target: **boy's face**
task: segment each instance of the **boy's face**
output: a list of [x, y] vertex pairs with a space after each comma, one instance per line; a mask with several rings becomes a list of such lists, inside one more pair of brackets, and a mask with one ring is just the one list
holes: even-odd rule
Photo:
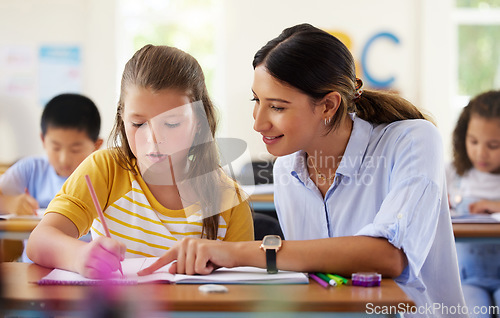
[[48, 156], [49, 162], [55, 170], [58, 175], [62, 177], [69, 177], [70, 175], [86, 157], [96, 150], [99, 149], [102, 144], [102, 139], [100, 139], [96, 142], [92, 141], [84, 131], [71, 128], [57, 128], [49, 127], [46, 132], [45, 136], [42, 135], [43, 146]]

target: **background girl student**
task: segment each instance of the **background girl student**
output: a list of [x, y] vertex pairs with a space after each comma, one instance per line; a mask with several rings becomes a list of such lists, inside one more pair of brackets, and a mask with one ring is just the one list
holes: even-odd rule
[[[330, 272], [347, 275], [360, 271], [376, 271], [395, 280], [419, 306], [431, 306], [436, 303], [448, 306], [464, 305], [459, 279], [455, 247], [446, 195], [442, 145], [438, 131], [414, 105], [393, 94], [361, 89], [362, 81], [356, 78], [353, 57], [345, 46], [335, 37], [308, 24], [302, 24], [287, 29], [260, 49], [254, 57], [254, 79], [253, 83], [255, 130], [261, 134], [269, 152], [278, 157], [274, 165], [275, 203], [280, 223], [286, 240], [277, 254], [277, 268], [284, 270]], [[184, 240], [162, 256], [158, 262], [139, 274], [147, 274], [173, 260], [177, 261], [170, 271], [207, 274], [216, 267], [245, 265], [266, 267], [266, 254], [259, 248], [260, 242], [212, 243], [202, 240]], [[432, 317], [442, 316], [440, 312], [433, 312]]]
[[[481, 94], [472, 99], [466, 107], [462, 110], [453, 133], [453, 162], [447, 166], [447, 183], [450, 203], [452, 210], [457, 214], [500, 212], [500, 91], [490, 91]], [[459, 265], [465, 299], [471, 313], [475, 306], [500, 306], [500, 245], [492, 243], [457, 243], [457, 249]], [[473, 317], [493, 317], [490, 313], [478, 314]]]
[[[115, 124], [110, 140], [114, 147], [97, 152], [85, 160], [66, 182], [62, 189], [48, 207], [43, 219], [31, 234], [28, 245], [28, 256], [40, 265], [71, 270], [88, 277], [104, 277], [119, 268], [119, 262], [125, 257], [160, 256], [179, 240], [186, 237], [192, 237], [233, 241], [253, 240], [253, 225], [249, 204], [239, 195], [235, 183], [226, 176], [219, 165], [218, 153], [213, 139], [216, 129], [215, 110], [207, 92], [201, 67], [193, 57], [173, 47], [148, 45], [141, 49], [127, 62], [123, 74]], [[112, 238], [105, 236], [84, 179], [84, 175], [89, 175], [95, 189]], [[93, 239], [89, 244], [76, 239], [90, 229]]]

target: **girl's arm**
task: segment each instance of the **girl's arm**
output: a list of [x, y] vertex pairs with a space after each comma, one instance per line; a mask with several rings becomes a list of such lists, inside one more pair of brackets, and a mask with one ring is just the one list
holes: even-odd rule
[[27, 254], [30, 259], [36, 263], [43, 266], [53, 268], [59, 268], [77, 272], [89, 278], [103, 278], [119, 268], [120, 260], [123, 260], [125, 251], [125, 245], [115, 240], [105, 237], [101, 237], [88, 243], [77, 239], [79, 234], [76, 225], [70, 220], [64, 216], [58, 213], [47, 213], [31, 234], [27, 246]]
[[[305, 272], [314, 271], [336, 273], [349, 276], [352, 272], [367, 271], [376, 271], [384, 276], [393, 277], [399, 276], [407, 265], [405, 254], [400, 250], [391, 245], [386, 239], [361, 236], [353, 236], [302, 241], [283, 241], [282, 247], [277, 254], [277, 269]], [[243, 242], [227, 242], [192, 239], [188, 239], [180, 241], [151, 266], [138, 273], [142, 275], [150, 274], [159, 268], [175, 260], [177, 261], [170, 269], [171, 273], [202, 274], [208, 274], [218, 267], [251, 266], [266, 268], [265, 252], [260, 247], [261, 241]]]
[[481, 200], [481, 201], [476, 202], [469, 205], [470, 214], [471, 213], [491, 213], [500, 212], [500, 201], [485, 200]]

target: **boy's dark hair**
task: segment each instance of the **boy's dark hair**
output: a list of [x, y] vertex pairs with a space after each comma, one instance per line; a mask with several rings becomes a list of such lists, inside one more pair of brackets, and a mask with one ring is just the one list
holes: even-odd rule
[[48, 128], [64, 128], [75, 129], [86, 132], [89, 138], [95, 142], [98, 140], [100, 131], [101, 121], [99, 112], [96, 106], [92, 100], [82, 95], [68, 93], [59, 95], [51, 99], [46, 105], [42, 114], [41, 121], [41, 127], [43, 136], [45, 136]]

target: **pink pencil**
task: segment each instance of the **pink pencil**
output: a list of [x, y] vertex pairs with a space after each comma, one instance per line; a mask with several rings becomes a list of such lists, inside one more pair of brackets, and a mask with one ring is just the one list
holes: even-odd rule
[[322, 286], [322, 287], [327, 288], [329, 287], [329, 284], [327, 283], [319, 277], [316, 275], [312, 273], [309, 273], [309, 277], [316, 281], [316, 282]]
[[[109, 231], [101, 208], [96, 194], [93, 186], [89, 176], [85, 174], [85, 179], [88, 187], [95, 207], [97, 211], [98, 216], [102, 224], [105, 233], [108, 238], [111, 238], [110, 233]], [[123, 277], [123, 270], [122, 272], [121, 262], [120, 265], [119, 270]]]

